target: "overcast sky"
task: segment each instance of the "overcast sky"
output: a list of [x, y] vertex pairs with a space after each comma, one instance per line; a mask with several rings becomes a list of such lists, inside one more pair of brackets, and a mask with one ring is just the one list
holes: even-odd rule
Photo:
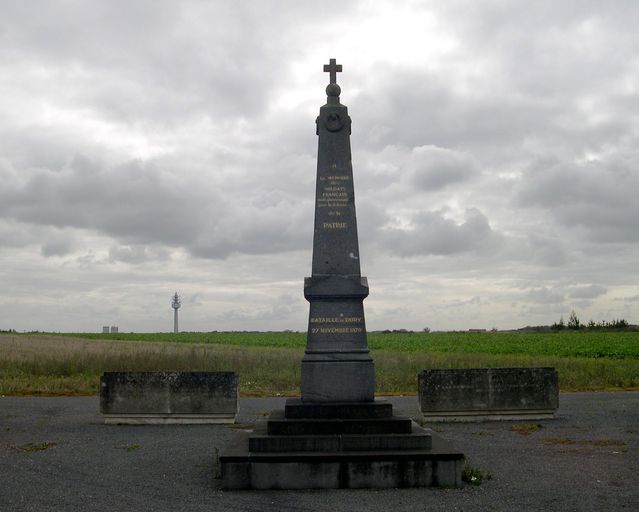
[[303, 297], [303, 277], [310, 275], [317, 145], [315, 118], [326, 99], [323, 66], [333, 56], [344, 66], [338, 80], [353, 123], [351, 140], [362, 271], [369, 279], [370, 297], [364, 302], [368, 328], [452, 329], [507, 328], [551, 323], [575, 310], [582, 320], [622, 318], [639, 324], [639, 1], [251, 1], [2, 1], [0, 23], [0, 330], [99, 331], [102, 325], [118, 325], [121, 331], [171, 331], [171, 295], [181, 293], [180, 327], [184, 330], [305, 330], [309, 306]]

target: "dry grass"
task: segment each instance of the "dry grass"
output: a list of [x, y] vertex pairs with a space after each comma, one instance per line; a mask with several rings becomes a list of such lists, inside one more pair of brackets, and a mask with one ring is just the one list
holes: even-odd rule
[[295, 393], [300, 377], [300, 362], [302, 351], [296, 349], [246, 348], [230, 346], [158, 342], [159, 343], [121, 341], [87, 340], [54, 336], [22, 336], [0, 335], [0, 395], [91, 395], [99, 393], [99, 376], [106, 371], [237, 371], [240, 375], [240, 386], [244, 393], [253, 394]]
[[16, 450], [25, 453], [32, 453], [49, 449], [56, 446], [56, 443], [50, 442], [42, 442], [40, 443], [28, 443], [21, 445], [12, 447]]
[[[240, 388], [244, 396], [280, 395], [289, 396], [299, 393], [300, 369], [303, 350], [298, 348], [246, 347], [236, 345], [83, 339], [61, 336], [0, 334], [0, 395], [93, 395], [99, 392], [99, 376], [106, 371], [234, 371], [240, 374]], [[373, 351], [376, 368], [377, 392], [385, 394], [415, 394], [417, 389], [417, 374], [424, 368], [464, 368], [483, 367], [552, 366], [558, 369], [562, 390], [581, 389], [625, 389], [639, 387], [639, 361], [634, 359], [622, 360], [487, 354]]]
[[539, 431], [543, 426], [539, 424], [529, 423], [523, 423], [521, 424], [516, 424], [511, 426], [511, 431], [519, 433], [521, 435], [529, 435], [532, 433]]

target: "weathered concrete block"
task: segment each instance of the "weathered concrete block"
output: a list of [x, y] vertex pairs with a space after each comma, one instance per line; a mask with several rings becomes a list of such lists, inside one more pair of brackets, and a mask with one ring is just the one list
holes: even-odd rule
[[[250, 489], [311, 489], [315, 488], [324, 489], [329, 488], [334, 489], [339, 487], [339, 462], [319, 462], [312, 464], [302, 462], [289, 462], [283, 463], [273, 462], [265, 464], [253, 463], [250, 469]], [[226, 485], [224, 478], [225, 474], [223, 474], [223, 481]]]
[[429, 421], [471, 421], [497, 419], [540, 419], [553, 417], [558, 405], [558, 376], [554, 368], [483, 368], [481, 369], [440, 369], [424, 370], [419, 374], [418, 381], [419, 405], [425, 419]]
[[105, 423], [135, 424], [174, 423], [234, 423], [238, 408], [239, 378], [235, 372], [107, 372], [101, 377], [100, 398], [100, 409], [105, 418]]

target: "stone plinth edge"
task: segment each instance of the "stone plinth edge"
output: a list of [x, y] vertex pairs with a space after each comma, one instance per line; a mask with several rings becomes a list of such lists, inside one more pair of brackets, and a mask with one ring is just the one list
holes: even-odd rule
[[367, 297], [369, 293], [367, 277], [346, 275], [316, 275], [304, 278], [304, 295], [307, 300], [317, 300], [337, 298], [342, 299], [363, 299]]
[[235, 424], [236, 414], [226, 415], [222, 414], [218, 415], [199, 414], [195, 415], [171, 415], [152, 414], [146, 415], [119, 415], [103, 414], [104, 424], [115, 425], [159, 425], [182, 424]]
[[514, 421], [543, 420], [554, 419], [557, 411], [551, 410], [546, 411], [491, 411], [484, 413], [479, 413], [475, 411], [462, 411], [446, 414], [439, 414], [423, 413], [422, 417], [425, 422], [433, 423], [452, 422], [473, 422], [496, 421]]

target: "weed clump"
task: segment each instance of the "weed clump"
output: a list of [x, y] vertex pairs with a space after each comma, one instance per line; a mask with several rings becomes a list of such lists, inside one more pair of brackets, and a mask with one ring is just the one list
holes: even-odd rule
[[485, 475], [483, 471], [479, 468], [475, 468], [467, 464], [466, 464], [462, 470], [462, 481], [474, 486], [480, 485], [484, 480], [492, 480], [492, 475], [490, 471], [487, 471]]

